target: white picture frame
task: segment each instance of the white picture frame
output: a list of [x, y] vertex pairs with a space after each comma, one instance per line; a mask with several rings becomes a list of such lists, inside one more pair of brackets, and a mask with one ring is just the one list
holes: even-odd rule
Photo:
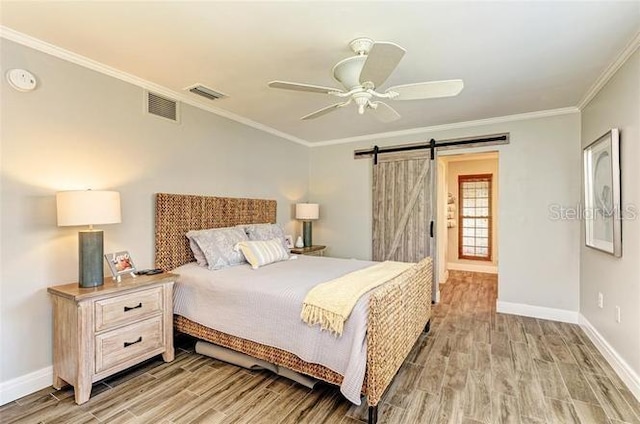
[[293, 236], [291, 235], [285, 235], [285, 238], [286, 246], [288, 249], [292, 249], [294, 246], [293, 240]]
[[121, 283], [121, 276], [127, 274], [131, 275], [133, 277], [137, 276], [135, 274], [136, 269], [132, 258], [128, 251], [121, 251], [113, 253], [108, 253], [104, 255], [105, 259], [108, 264], [114, 280]]
[[620, 181], [620, 157], [619, 134], [618, 129], [612, 129], [585, 148], [583, 153], [584, 171], [583, 175], [585, 200], [584, 218], [585, 226], [585, 245], [617, 257], [622, 257], [622, 227]]

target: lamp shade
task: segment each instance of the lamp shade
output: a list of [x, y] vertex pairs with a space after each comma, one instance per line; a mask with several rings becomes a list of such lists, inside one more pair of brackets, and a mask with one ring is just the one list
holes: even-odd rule
[[296, 219], [303, 220], [315, 220], [319, 218], [319, 205], [312, 203], [300, 203], [296, 205]]
[[121, 222], [120, 193], [115, 191], [85, 190], [79, 191], [64, 191], [56, 193], [57, 213], [57, 222], [58, 226], [76, 226], [100, 224], [112, 224]]

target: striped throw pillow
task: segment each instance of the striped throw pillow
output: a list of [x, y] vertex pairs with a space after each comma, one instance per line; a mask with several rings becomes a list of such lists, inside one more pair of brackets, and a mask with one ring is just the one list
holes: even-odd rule
[[289, 255], [282, 245], [281, 241], [278, 239], [271, 239], [273, 240], [261, 241], [243, 241], [236, 244], [235, 248], [236, 252], [240, 250], [253, 269], [257, 269], [261, 266], [267, 265], [276, 262], [287, 260]]

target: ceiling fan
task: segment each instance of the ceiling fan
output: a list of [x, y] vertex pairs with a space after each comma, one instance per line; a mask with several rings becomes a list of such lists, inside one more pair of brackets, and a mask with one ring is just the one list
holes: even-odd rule
[[273, 81], [269, 83], [269, 87], [283, 89], [327, 94], [344, 100], [303, 116], [302, 120], [314, 119], [336, 110], [347, 106], [353, 102], [357, 105], [359, 114], [364, 114], [365, 110], [370, 110], [376, 118], [383, 122], [393, 122], [401, 117], [391, 106], [378, 99], [401, 100], [415, 100], [454, 96], [460, 93], [464, 85], [462, 80], [458, 79], [407, 84], [390, 87], [383, 92], [377, 91], [378, 87], [383, 84], [398, 65], [405, 53], [403, 48], [392, 42], [375, 42], [368, 38], [357, 38], [348, 45], [356, 55], [338, 62], [333, 69], [333, 75], [336, 80], [343, 85], [344, 89], [284, 81]]

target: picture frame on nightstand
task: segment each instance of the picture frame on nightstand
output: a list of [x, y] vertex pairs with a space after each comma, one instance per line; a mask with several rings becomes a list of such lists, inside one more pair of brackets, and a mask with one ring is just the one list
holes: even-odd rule
[[290, 249], [294, 248], [293, 237], [292, 235], [285, 235], [285, 240], [286, 246], [289, 250]]
[[127, 274], [131, 275], [132, 277], [136, 277], [135, 273], [136, 269], [132, 258], [128, 251], [119, 251], [121, 252], [109, 253], [104, 255], [105, 259], [108, 264], [114, 280], [121, 283], [121, 276]]

